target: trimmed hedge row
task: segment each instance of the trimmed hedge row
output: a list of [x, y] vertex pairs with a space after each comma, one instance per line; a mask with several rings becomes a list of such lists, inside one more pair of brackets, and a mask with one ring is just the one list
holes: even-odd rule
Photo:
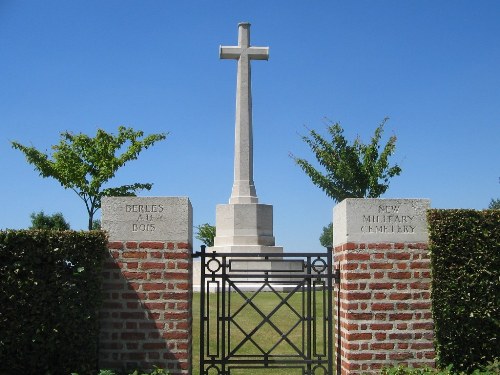
[[[453, 370], [451, 365], [444, 369], [438, 369], [426, 367], [420, 368], [409, 368], [401, 365], [396, 367], [390, 367], [382, 368], [380, 375], [465, 375], [465, 372], [457, 372]], [[472, 375], [496, 375], [500, 374], [500, 361], [496, 361], [480, 368], [476, 368], [472, 373]]]
[[438, 366], [442, 368], [452, 364], [455, 371], [470, 371], [500, 357], [500, 210], [434, 210], [428, 212], [432, 276], [432, 285], [433, 315], [435, 327], [435, 342]]
[[86, 232], [41, 230], [27, 231], [9, 231], [0, 231], [0, 374], [68, 374], [72, 372], [87, 374], [96, 373], [98, 354], [98, 324], [97, 313], [101, 298], [100, 288], [102, 263], [106, 252], [107, 239], [105, 233], [100, 231]]

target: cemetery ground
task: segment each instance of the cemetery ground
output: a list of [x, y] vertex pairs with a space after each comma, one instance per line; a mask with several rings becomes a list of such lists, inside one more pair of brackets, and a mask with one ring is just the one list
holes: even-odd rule
[[[255, 309], [247, 305], [237, 313], [244, 301], [242, 297], [234, 291], [231, 295], [231, 311], [236, 312], [233, 317], [236, 322], [246, 333], [250, 333], [263, 319]], [[298, 320], [289, 307], [282, 307], [269, 319], [284, 332], [290, 331], [288, 338], [300, 348], [304, 337], [300, 323], [294, 328]], [[200, 293], [196, 291], [193, 295], [193, 335], [192, 344], [193, 366], [193, 374], [199, 374], [200, 354], [199, 346], [200, 338]], [[278, 333], [269, 324], [265, 324], [252, 335], [252, 339], [264, 350], [269, 350], [279, 339]], [[269, 314], [277, 305], [279, 298], [274, 292], [261, 292], [251, 300], [265, 314]], [[232, 370], [231, 374], [240, 375], [251, 373], [256, 375], [265, 374], [288, 375], [301, 374], [303, 370], [299, 369], [282, 368], [284, 369], [250, 369]], [[233, 325], [230, 333], [231, 347], [232, 349], [245, 338], [244, 333]], [[217, 311], [216, 293], [209, 293], [209, 312], [205, 314], [209, 319], [213, 320]], [[248, 340], [237, 352], [242, 355], [258, 354], [256, 347]], [[290, 297], [289, 302], [292, 307], [300, 311], [302, 304], [302, 293], [297, 292]], [[210, 344], [210, 351], [215, 352], [217, 343], [216, 334], [213, 330], [205, 340]], [[282, 341], [276, 350], [281, 354], [292, 354], [292, 349]], [[323, 303], [319, 301], [316, 306], [318, 311], [315, 317], [318, 323], [323, 322]], [[317, 342], [324, 341], [321, 324], [318, 330]], [[253, 292], [244, 293], [248, 299], [253, 297]], [[289, 293], [279, 293], [282, 298], [286, 298]]]

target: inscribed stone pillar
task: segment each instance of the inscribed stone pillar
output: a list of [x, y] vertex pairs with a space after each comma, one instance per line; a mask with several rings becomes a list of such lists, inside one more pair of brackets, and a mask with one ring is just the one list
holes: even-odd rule
[[128, 373], [135, 369], [151, 369], [155, 366], [167, 369], [173, 374], [191, 374], [192, 272], [192, 208], [188, 198], [180, 197], [104, 197], [102, 203], [102, 226], [109, 234], [109, 256], [103, 268], [103, 303], [100, 313], [100, 333], [99, 362], [100, 368], [112, 369]]
[[336, 332], [341, 335], [336, 337], [337, 369], [343, 374], [377, 374], [383, 366], [402, 364], [412, 367], [434, 366], [433, 323], [431, 312], [430, 283], [430, 261], [427, 249], [428, 241], [426, 213], [431, 201], [424, 199], [347, 199], [335, 206], [333, 216], [334, 260], [340, 271], [340, 287], [337, 291]]

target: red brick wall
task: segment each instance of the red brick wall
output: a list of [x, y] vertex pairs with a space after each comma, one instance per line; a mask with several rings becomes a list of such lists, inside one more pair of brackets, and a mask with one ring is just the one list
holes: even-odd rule
[[379, 373], [379, 369], [384, 366], [404, 364], [410, 367], [434, 366], [433, 331], [433, 323], [431, 313], [430, 284], [430, 264], [426, 243], [347, 243], [334, 248], [335, 265], [340, 266], [341, 273], [340, 292], [338, 288], [340, 311], [340, 333], [340, 364], [342, 374], [354, 374]]
[[126, 370], [139, 369], [150, 369], [155, 365], [162, 368], [168, 368], [172, 374], [188, 374], [191, 370], [191, 355], [192, 289], [191, 285], [192, 275], [191, 244], [177, 242], [109, 242], [109, 257], [103, 270], [103, 304], [100, 314], [100, 339], [99, 368], [104, 369]]

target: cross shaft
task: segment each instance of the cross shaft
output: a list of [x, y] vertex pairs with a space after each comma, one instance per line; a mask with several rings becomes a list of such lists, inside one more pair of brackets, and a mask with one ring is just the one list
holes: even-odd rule
[[258, 203], [258, 200], [253, 179], [253, 142], [252, 119], [251, 75], [250, 60], [268, 60], [269, 56], [269, 47], [250, 47], [250, 23], [240, 23], [238, 26], [238, 46], [220, 46], [219, 54], [221, 59], [238, 59], [236, 101], [235, 138], [234, 180], [231, 197], [228, 203]]

